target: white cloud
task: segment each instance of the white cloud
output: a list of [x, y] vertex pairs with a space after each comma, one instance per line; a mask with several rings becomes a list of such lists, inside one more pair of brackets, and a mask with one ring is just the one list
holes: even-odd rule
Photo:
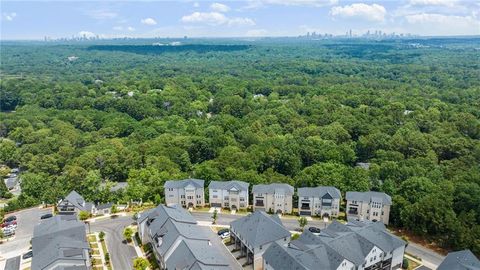
[[266, 36], [268, 32], [267, 30], [263, 29], [251, 29], [253, 30], [248, 30], [245, 35], [249, 37], [257, 37]]
[[198, 2], [194, 2], [193, 7], [198, 8], [200, 5]]
[[126, 31], [124, 30], [131, 32], [135, 31], [135, 28], [131, 26], [124, 27], [122, 26], [115, 26], [114, 25], [113, 30], [118, 31]]
[[405, 20], [411, 25], [409, 30], [415, 33], [426, 35], [480, 35], [480, 20], [472, 16], [465, 16], [447, 15], [431, 13], [420, 13], [418, 14], [405, 15]]
[[151, 25], [155, 25], [158, 23], [152, 18], [144, 18], [146, 19], [142, 19], [141, 22], [142, 24]]
[[12, 13], [4, 13], [2, 14], [2, 18], [7, 21], [13, 21], [14, 19], [17, 15], [15, 12], [10, 12]]
[[118, 15], [117, 13], [105, 10], [92, 10], [87, 12], [87, 14], [91, 17], [98, 20], [113, 19], [117, 17]]
[[327, 6], [334, 5], [338, 3], [338, 0], [250, 0], [247, 5], [243, 8], [246, 9], [254, 9], [268, 5], [274, 5], [295, 6], [299, 6], [322, 7]]
[[224, 4], [218, 3], [212, 3], [210, 6], [210, 7], [213, 11], [220, 12], [224, 13], [229, 11], [230, 9], [230, 7]]
[[410, 5], [429, 6], [455, 6], [458, 2], [458, 0], [410, 0], [409, 3]]
[[239, 26], [243, 26], [247, 25], [251, 26], [256, 24], [252, 19], [248, 18], [234, 17], [236, 18], [230, 18], [221, 13], [217, 12], [194, 12], [194, 13], [181, 17], [181, 21], [185, 23], [201, 23], [211, 25], [220, 25]]
[[354, 4], [343, 6], [339, 6], [333, 7], [330, 11], [331, 16], [337, 16], [345, 18], [349, 18], [350, 17], [355, 18], [359, 18], [371, 21], [384, 21], [386, 14], [386, 10], [383, 6], [376, 4], [369, 5], [364, 3], [354, 3]]

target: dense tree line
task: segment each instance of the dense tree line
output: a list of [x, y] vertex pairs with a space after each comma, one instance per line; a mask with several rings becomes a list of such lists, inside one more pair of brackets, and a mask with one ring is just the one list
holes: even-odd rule
[[[480, 107], [479, 54], [473, 47], [478, 40], [425, 40], [439, 46], [412, 48], [407, 41], [377, 42], [370, 41], [278, 42], [271, 40], [255, 43], [237, 42], [247, 48], [236, 50], [180, 50], [159, 54], [133, 53], [131, 47], [100, 50], [81, 44], [2, 44], [1, 119], [0, 163], [22, 168], [22, 195], [10, 201], [10, 208], [24, 207], [42, 202], [53, 203], [74, 188], [89, 200], [100, 201], [141, 199], [160, 203], [163, 198], [163, 184], [166, 180], [193, 177], [210, 180], [237, 179], [254, 183], [284, 182], [299, 187], [323, 185], [335, 185], [342, 191], [380, 190], [392, 195], [394, 204], [390, 218], [394, 226], [407, 229], [450, 248], [469, 248], [480, 255]], [[116, 181], [129, 181], [127, 191], [111, 194], [108, 188]], [[359, 162], [371, 164], [367, 170], [355, 165]], [[78, 56], [71, 62], [67, 56]]]

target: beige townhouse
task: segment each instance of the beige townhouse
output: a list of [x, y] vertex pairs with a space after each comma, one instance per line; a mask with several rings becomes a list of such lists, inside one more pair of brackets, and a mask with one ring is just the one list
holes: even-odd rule
[[382, 221], [386, 225], [388, 225], [389, 219], [390, 208], [392, 204], [392, 200], [390, 196], [386, 194], [381, 192], [376, 192], [370, 191], [368, 192], [347, 192], [346, 195], [347, 205], [346, 209], [347, 219], [365, 220], [376, 221]]
[[253, 206], [254, 210], [259, 210], [281, 214], [288, 213], [288, 214], [292, 213], [292, 197], [294, 193], [294, 189], [291, 185], [280, 183], [274, 183], [268, 184], [254, 185], [252, 190], [253, 196]]

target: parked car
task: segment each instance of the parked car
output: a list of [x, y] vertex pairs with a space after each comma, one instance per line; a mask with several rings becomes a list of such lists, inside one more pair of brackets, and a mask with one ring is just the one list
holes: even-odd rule
[[321, 232], [320, 228], [314, 227], [309, 227], [308, 230], [313, 233], [320, 233]]
[[23, 254], [22, 259], [23, 259], [25, 260], [33, 257], [33, 252], [31, 251], [26, 252], [28, 253]]
[[5, 217], [4, 222], [11, 222], [16, 220], [17, 219], [16, 216], [10, 216], [6, 218]]
[[226, 232], [221, 235], [219, 236], [223, 239], [230, 237], [230, 232]]
[[11, 228], [4, 228], [2, 229], [3, 231], [4, 236], [10, 236], [15, 234], [15, 229]]
[[219, 236], [225, 233], [225, 232], [229, 232], [229, 229], [225, 228], [226, 229], [222, 229], [217, 232], [217, 233]]
[[40, 219], [43, 219], [41, 220], [46, 219], [53, 217], [54, 216], [50, 213], [46, 214], [45, 214], [40, 217]]
[[9, 222], [5, 222], [0, 225], [0, 227], [5, 228], [3, 227], [7, 227], [11, 225], [17, 225], [17, 222], [15, 221], [11, 221]]

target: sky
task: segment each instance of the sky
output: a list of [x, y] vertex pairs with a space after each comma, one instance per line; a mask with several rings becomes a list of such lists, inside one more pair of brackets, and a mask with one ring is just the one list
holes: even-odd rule
[[46, 36], [53, 38], [84, 36], [99, 36], [104, 38], [123, 37], [224, 37], [285, 36], [305, 35], [307, 32], [326, 33], [337, 35], [345, 33], [351, 29], [353, 34], [362, 34], [369, 30], [373, 32], [377, 30], [384, 32], [406, 33], [427, 36], [480, 35], [480, 0], [392, 0], [388, 1], [314, 0], [255, 0], [233, 1], [196, 1], [192, 0], [174, 1], [110, 1], [106, 0], [68, 1], [42, 0], [32, 1], [0, 0], [1, 15], [0, 36], [1, 40], [42, 39]]

